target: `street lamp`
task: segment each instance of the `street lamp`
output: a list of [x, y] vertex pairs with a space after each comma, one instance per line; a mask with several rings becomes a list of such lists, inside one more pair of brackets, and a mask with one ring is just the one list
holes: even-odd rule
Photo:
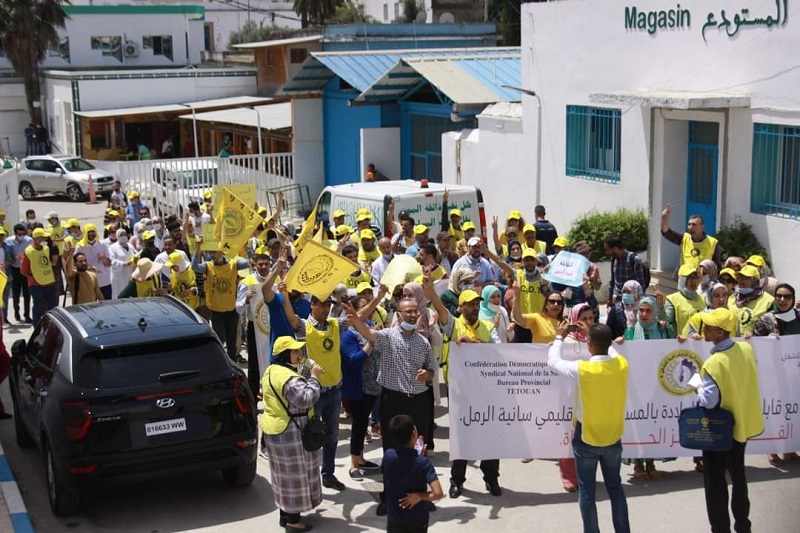
[[179, 104], [192, 110], [193, 133], [194, 147], [194, 151], [195, 159], [199, 157], [198, 143], [196, 114], [195, 109], [192, 105], [188, 104]]
[[249, 108], [256, 112], [257, 122], [257, 128], [258, 148], [258, 152], [259, 156], [263, 156], [262, 144], [261, 131], [261, 123], [259, 110], [252, 106]]

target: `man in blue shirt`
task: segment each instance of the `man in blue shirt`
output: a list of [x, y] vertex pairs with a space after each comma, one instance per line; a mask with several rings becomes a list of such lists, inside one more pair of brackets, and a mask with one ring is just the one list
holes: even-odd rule
[[[28, 284], [26, 279], [20, 270], [21, 262], [21, 258], [24, 254], [25, 249], [33, 243], [32, 238], [27, 235], [27, 230], [24, 224], [19, 223], [14, 226], [15, 239], [10, 243], [11, 254], [6, 259], [6, 266], [11, 286], [12, 299], [15, 313], [15, 320], [20, 324], [23, 320], [20, 316], [20, 296], [22, 296], [24, 312], [24, 321], [27, 323], [32, 323], [30, 315], [30, 294]], [[6, 321], [9, 322], [9, 316], [6, 315]], [[6, 310], [7, 314], [10, 312]]]
[[275, 278], [286, 274], [288, 267], [286, 259], [286, 251], [282, 250], [279, 257], [275, 262], [269, 275], [262, 287], [263, 298], [268, 307], [270, 322], [270, 340], [272, 344], [280, 336], [290, 336], [294, 337], [296, 332], [289, 322], [284, 307], [284, 299], [289, 297], [292, 307], [299, 318], [306, 319], [310, 313], [310, 303], [301, 296], [295, 299], [283, 293], [284, 283], [280, 282], [278, 293], [273, 288]]
[[393, 449], [387, 449], [384, 455], [382, 465], [385, 500], [387, 507], [387, 533], [427, 533], [430, 511], [434, 508], [432, 502], [443, 498], [443, 491], [432, 463], [427, 457], [419, 455], [415, 447], [419, 436], [412, 419], [406, 415], [396, 415], [389, 421], [389, 430], [393, 437], [393, 442], [405, 444]]

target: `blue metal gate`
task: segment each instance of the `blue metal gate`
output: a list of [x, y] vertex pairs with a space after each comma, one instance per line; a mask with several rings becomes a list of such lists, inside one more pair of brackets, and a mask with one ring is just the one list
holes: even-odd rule
[[702, 216], [705, 224], [705, 231], [710, 234], [716, 233], [716, 214], [719, 146], [718, 148], [718, 123], [712, 122], [697, 122], [691, 121], [689, 125], [689, 134], [687, 176], [687, 217], [696, 214]]

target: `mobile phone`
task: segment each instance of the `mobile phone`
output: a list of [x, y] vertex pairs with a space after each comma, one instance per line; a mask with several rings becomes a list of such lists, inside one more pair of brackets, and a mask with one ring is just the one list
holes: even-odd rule
[[567, 325], [567, 332], [572, 333], [570, 332], [575, 332], [579, 330], [579, 325], [574, 323]]

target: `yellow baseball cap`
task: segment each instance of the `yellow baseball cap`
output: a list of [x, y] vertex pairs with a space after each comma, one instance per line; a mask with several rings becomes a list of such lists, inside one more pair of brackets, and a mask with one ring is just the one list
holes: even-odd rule
[[129, 191], [127, 195], [128, 199], [139, 198], [140, 195], [139, 192], [134, 190], [135, 191]]
[[147, 240], [155, 238], [155, 232], [152, 230], [148, 230], [144, 232], [143, 231], [142, 238], [143, 240]]
[[455, 216], [462, 217], [462, 212], [461, 210], [457, 208], [454, 208], [449, 211], [449, 216], [451, 217]]
[[737, 276], [737, 272], [734, 270], [730, 268], [724, 268], [720, 271], [719, 275], [720, 279], [723, 275], [728, 275], [735, 279]]
[[97, 231], [97, 228], [95, 224], [91, 223], [88, 223], [83, 226], [83, 233], [87, 233], [91, 231]]
[[366, 220], [371, 220], [372, 216], [370, 212], [368, 211], [365, 212], [360, 210], [357, 214], [356, 221], [359, 222]]
[[418, 224], [414, 226], [413, 230], [415, 235], [421, 235], [427, 232], [428, 231], [428, 227], [426, 225], [422, 224]]
[[766, 262], [762, 256], [758, 255], [752, 255], [746, 260], [746, 264], [752, 265], [761, 268], [765, 266]]
[[732, 334], [736, 334], [737, 324], [737, 320], [735, 315], [727, 308], [723, 307], [701, 313], [701, 320], [704, 325], [720, 328]]
[[481, 296], [475, 291], [470, 289], [466, 289], [460, 293], [458, 303], [459, 301], [459, 305], [477, 300], [482, 300]]
[[69, 229], [75, 227], [80, 227], [80, 222], [77, 218], [71, 218], [66, 221], [66, 228]]
[[335, 231], [337, 236], [339, 237], [343, 237], [343, 236], [352, 234], [354, 230], [351, 226], [344, 224], [340, 224], [342, 225], [337, 226]]
[[115, 210], [109, 210], [106, 214], [110, 217], [117, 217], [119, 216], [119, 212]]
[[569, 242], [568, 239], [562, 236], [563, 237], [558, 237], [554, 240], [553, 245], [556, 246], [563, 248], [569, 246]]
[[213, 196], [213, 192], [211, 191], [206, 191], [203, 193], [203, 197], [205, 201], [211, 200]]
[[738, 276], [742, 276], [752, 278], [760, 278], [760, 273], [758, 269], [754, 266], [749, 264], [744, 265], [738, 273]]
[[523, 234], [530, 232], [536, 233], [536, 229], [534, 225], [529, 223], [523, 227]]
[[181, 263], [183, 259], [183, 255], [178, 251], [175, 251], [168, 255], [168, 259], [164, 266], [170, 267]]
[[371, 229], [365, 229], [361, 230], [359, 235], [361, 240], [366, 239], [370, 239], [374, 240], [376, 237], [374, 233]]
[[507, 216], [507, 220], [511, 220], [518, 219], [516, 220], [522, 219], [522, 214], [520, 210], [511, 210]]
[[303, 348], [306, 344], [306, 342], [297, 340], [290, 336], [280, 336], [274, 341], [273, 347], [272, 354], [277, 355], [285, 351], [290, 350], [298, 350]]
[[471, 221], [467, 221], [462, 224], [462, 230], [466, 231], [469, 230], [475, 230], [477, 229], [475, 223]]
[[34, 229], [32, 234], [33, 238], [44, 238], [46, 237], [46, 233], [44, 229], [42, 228], [37, 228], [35, 229]]
[[534, 249], [529, 247], [527, 247], [523, 249], [522, 258], [525, 259], [527, 257], [531, 257], [537, 260], [538, 262], [538, 257]]
[[270, 249], [264, 244], [262, 244], [256, 248], [254, 252], [256, 256], [269, 256], [270, 254]]
[[340, 209], [336, 209], [333, 213], [333, 218], [343, 217], [346, 216], [346, 212], [344, 210]]
[[356, 290], [356, 294], [359, 294], [367, 290], [372, 291], [372, 286], [367, 282], [362, 282], [357, 285]]
[[680, 266], [678, 273], [678, 275], [683, 277], [687, 277], [693, 274], [697, 273], [697, 265], [692, 265], [687, 263]]

